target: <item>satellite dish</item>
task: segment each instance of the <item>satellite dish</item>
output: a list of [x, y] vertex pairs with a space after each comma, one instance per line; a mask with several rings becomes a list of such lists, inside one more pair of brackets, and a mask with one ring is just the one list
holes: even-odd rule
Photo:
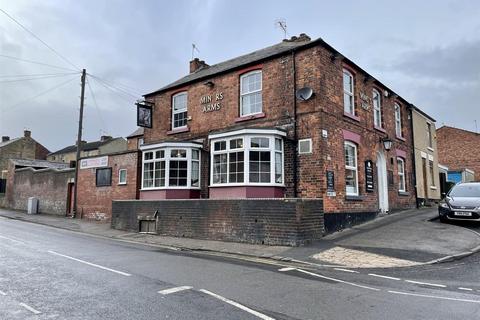
[[313, 93], [313, 92], [312, 88], [308, 87], [303, 87], [305, 88], [298, 89], [296, 92], [296, 98], [301, 100], [306, 101], [312, 97]]

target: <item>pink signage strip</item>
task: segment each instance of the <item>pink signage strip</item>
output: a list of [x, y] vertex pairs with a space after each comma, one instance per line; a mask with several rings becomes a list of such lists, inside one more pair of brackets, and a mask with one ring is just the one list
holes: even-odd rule
[[342, 128], [344, 140], [346, 140], [354, 142], [357, 144], [360, 144], [361, 140], [361, 136], [359, 134], [343, 129]]
[[406, 159], [407, 153], [405, 151], [398, 149], [394, 150], [396, 151], [396, 156], [399, 157]]

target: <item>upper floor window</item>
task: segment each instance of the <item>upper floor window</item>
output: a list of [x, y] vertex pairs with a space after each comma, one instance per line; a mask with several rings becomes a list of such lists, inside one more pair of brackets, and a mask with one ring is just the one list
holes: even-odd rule
[[181, 128], [186, 126], [187, 124], [187, 102], [188, 96], [186, 92], [182, 92], [173, 96], [172, 107], [172, 129]]
[[374, 121], [374, 125], [375, 127], [382, 128], [382, 119], [381, 100], [381, 96], [379, 92], [375, 88], [373, 91], [373, 103]]
[[346, 195], [352, 195], [356, 196], [359, 194], [358, 183], [358, 169], [357, 148], [356, 144], [352, 143], [353, 142], [346, 141], [344, 145], [345, 159], [345, 171]]
[[344, 112], [354, 115], [355, 115], [354, 100], [354, 79], [352, 74], [348, 71], [344, 69], [343, 72], [343, 79], [344, 101]]
[[397, 103], [396, 102], [394, 106], [395, 110], [395, 120], [396, 136], [398, 137], [402, 137], [402, 129], [401, 112], [401, 108], [399, 104]]
[[427, 137], [427, 145], [429, 148], [433, 148], [433, 140], [432, 131], [432, 127], [431, 123], [427, 122], [426, 128], [427, 132], [426, 131]]
[[405, 170], [405, 164], [404, 159], [399, 157], [398, 159], [397, 157], [397, 162], [398, 182], [398, 190], [401, 192], [405, 192], [406, 190]]
[[240, 116], [243, 116], [260, 113], [262, 112], [262, 70], [256, 70], [243, 75], [240, 78]]
[[429, 169], [430, 181], [430, 185], [431, 187], [435, 187], [435, 181], [434, 168], [434, 164], [433, 160], [429, 160]]

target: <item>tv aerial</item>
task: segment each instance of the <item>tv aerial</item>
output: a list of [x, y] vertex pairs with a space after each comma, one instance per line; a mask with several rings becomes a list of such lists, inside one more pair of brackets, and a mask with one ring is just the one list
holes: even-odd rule
[[282, 18], [275, 20], [275, 27], [282, 30], [284, 35], [283, 39], [287, 39], [287, 33], [288, 35], [287, 28], [286, 19]]

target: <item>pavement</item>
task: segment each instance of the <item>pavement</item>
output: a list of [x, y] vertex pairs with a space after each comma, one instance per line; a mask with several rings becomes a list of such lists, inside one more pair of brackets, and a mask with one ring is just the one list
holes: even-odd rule
[[480, 250], [480, 234], [473, 230], [450, 224], [431, 223], [437, 216], [436, 209], [428, 208], [403, 211], [383, 216], [364, 224], [329, 235], [307, 246], [297, 247], [271, 246], [162, 236], [127, 232], [111, 229], [109, 224], [100, 223], [44, 214], [30, 215], [23, 212], [0, 209], [0, 216], [7, 218], [46, 225], [101, 237], [105, 237], [127, 242], [146, 244], [176, 251], [189, 251], [220, 255], [243, 259], [257, 258], [267, 260], [275, 260], [314, 267], [369, 268], [394, 268], [433, 264], [462, 258]]

